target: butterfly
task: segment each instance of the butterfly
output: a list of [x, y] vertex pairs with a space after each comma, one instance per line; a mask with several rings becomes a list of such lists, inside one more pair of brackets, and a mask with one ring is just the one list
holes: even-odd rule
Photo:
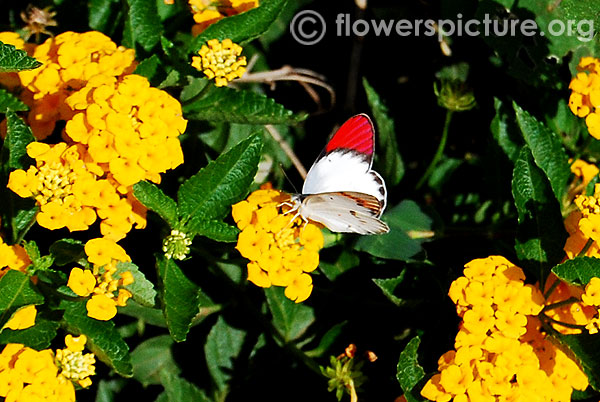
[[374, 152], [374, 127], [369, 117], [364, 113], [349, 118], [332, 137], [307, 174], [301, 193], [292, 195], [290, 201], [292, 208], [288, 213], [296, 212], [294, 219], [299, 215], [306, 221], [314, 221], [322, 224], [334, 232], [369, 234], [385, 233], [389, 231], [388, 225], [379, 219], [385, 208], [387, 192], [384, 180], [372, 167]]

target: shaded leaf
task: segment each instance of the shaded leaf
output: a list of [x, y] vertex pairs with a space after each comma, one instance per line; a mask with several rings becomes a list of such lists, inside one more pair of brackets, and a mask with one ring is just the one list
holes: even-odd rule
[[367, 99], [375, 120], [377, 131], [376, 137], [379, 151], [378, 154], [380, 171], [387, 182], [393, 186], [399, 183], [403, 176], [405, 171], [404, 165], [399, 152], [396, 140], [396, 134], [394, 121], [389, 115], [388, 109], [372, 86], [368, 82], [364, 77], [363, 80], [363, 86], [367, 95]]
[[179, 374], [180, 370], [173, 357], [172, 351], [173, 339], [168, 335], [163, 335], [148, 339], [138, 345], [131, 353], [131, 361], [133, 368], [133, 377], [141, 383], [145, 387], [149, 385], [156, 385], [161, 383], [161, 370], [175, 375]]
[[373, 278], [373, 282], [381, 289], [386, 297], [396, 305], [400, 306], [404, 304], [405, 300], [400, 298], [395, 295], [396, 288], [404, 281], [406, 271], [402, 269], [401, 274], [394, 278], [387, 278], [385, 279]]
[[54, 257], [54, 261], [56, 265], [62, 266], [73, 263], [78, 263], [81, 261], [86, 259], [86, 255], [84, 249], [84, 245], [82, 241], [73, 239], [66, 238], [64, 239], [58, 240], [49, 247], [50, 254]]
[[518, 158], [522, 147], [524, 143], [519, 126], [515, 121], [514, 109], [507, 106], [504, 102], [497, 98], [494, 98], [494, 106], [496, 113], [491, 123], [490, 128], [493, 135], [496, 141], [503, 150], [509, 159], [513, 162]]
[[304, 353], [310, 357], [319, 357], [323, 356], [336, 341], [343, 332], [344, 328], [348, 321], [344, 321], [335, 325], [324, 334], [319, 343], [317, 347]]
[[366, 252], [374, 256], [381, 258], [403, 260], [408, 260], [418, 254], [422, 249], [421, 245], [430, 235], [432, 221], [430, 217], [426, 215], [414, 201], [408, 200], [404, 200], [399, 204], [387, 211], [382, 218], [390, 226], [390, 232], [385, 234], [369, 236], [362, 236], [358, 239], [355, 249]]
[[162, 308], [168, 329], [173, 339], [178, 342], [185, 341], [193, 320], [199, 310], [198, 301], [199, 288], [186, 277], [174, 261], [159, 254], [157, 257], [157, 267], [160, 287], [159, 290], [162, 303]]
[[304, 335], [309, 326], [315, 321], [315, 317], [313, 309], [302, 303], [296, 303], [284, 296], [284, 289], [281, 287], [272, 287], [265, 290], [268, 306], [273, 318], [273, 324], [283, 338], [285, 342], [291, 342], [297, 340]]
[[29, 110], [28, 106], [19, 99], [5, 89], [0, 89], [0, 112], [5, 114], [10, 110], [15, 112], [20, 111], [25, 111]]
[[91, 28], [109, 35], [114, 31], [115, 25], [115, 21], [118, 20], [117, 16], [120, 11], [119, 4], [119, 0], [89, 0], [88, 5], [88, 23]]
[[250, 124], [295, 124], [307, 118], [306, 114], [295, 114], [271, 98], [250, 90], [238, 90], [226, 87], [213, 87], [206, 90], [199, 99], [183, 106], [183, 111], [187, 118], [197, 120], [204, 120], [212, 122], [224, 122]]
[[162, 400], [170, 402], [211, 402], [211, 401], [202, 390], [192, 383], [180, 377], [175, 373], [165, 370], [160, 370], [160, 376], [161, 382], [165, 389], [164, 396]]
[[140, 45], [144, 50], [149, 51], [160, 41], [162, 30], [162, 25], [157, 10], [156, 1], [140, 0], [126, 0], [128, 7], [128, 11], [123, 38], [124, 45], [131, 48], [135, 48], [136, 43]]
[[529, 149], [526, 145], [522, 150], [519, 157], [515, 162], [512, 183], [512, 191], [518, 215], [519, 226], [515, 246], [518, 257], [526, 267], [532, 268], [537, 275], [544, 278], [550, 268], [561, 260], [564, 254], [563, 247], [567, 236], [563, 223], [558, 203], [552, 192], [548, 181], [544, 173], [535, 163]]
[[211, 329], [208, 335], [204, 349], [208, 369], [219, 391], [225, 393], [228, 381], [230, 380], [234, 365], [234, 361], [240, 352], [242, 348], [245, 337], [245, 332], [241, 330], [229, 326], [221, 316], [220, 316], [215, 324]]

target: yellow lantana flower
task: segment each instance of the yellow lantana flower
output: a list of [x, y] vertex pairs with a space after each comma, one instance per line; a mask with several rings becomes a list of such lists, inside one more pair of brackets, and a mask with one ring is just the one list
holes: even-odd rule
[[247, 266], [248, 272], [248, 280], [260, 287], [280, 286], [285, 287], [285, 296], [298, 303], [308, 299], [313, 288], [312, 278], [309, 274], [319, 266], [319, 252], [325, 243], [320, 228], [313, 223], [303, 222], [301, 218], [292, 220], [292, 216], [285, 214], [290, 209], [284, 202], [289, 199], [289, 195], [277, 190], [266, 188], [251, 193], [247, 199], [232, 206], [232, 217], [241, 230], [236, 248], [242, 256], [250, 260]]
[[[449, 294], [463, 320], [455, 341], [455, 350], [447, 352], [438, 361], [439, 373], [430, 378], [420, 392], [422, 396], [433, 401], [478, 401], [511, 400], [516, 394], [527, 400], [570, 400], [573, 389], [582, 390], [588, 387], [587, 378], [574, 361], [565, 356], [560, 357], [563, 368], [554, 363], [561, 351], [541, 331], [541, 322], [537, 316], [542, 310], [544, 302], [551, 304], [558, 299], [545, 301], [539, 288], [524, 284], [525, 277], [522, 270], [501, 256], [491, 256], [486, 258], [474, 260], [465, 265], [464, 274], [451, 284]], [[566, 296], [561, 290], [560, 300]]]
[[574, 115], [581, 117], [585, 117], [589, 133], [596, 139], [600, 139], [600, 60], [592, 57], [583, 57], [580, 61], [577, 67], [579, 71], [571, 81], [569, 87], [572, 91], [569, 100], [569, 106]]
[[246, 70], [245, 67], [247, 63], [245, 56], [241, 56], [242, 51], [242, 47], [232, 42], [231, 39], [225, 39], [221, 42], [216, 39], [211, 39], [198, 51], [199, 57], [195, 55], [192, 59], [192, 66], [197, 69], [204, 72], [208, 79], [215, 79], [215, 86], [225, 86], [234, 79], [242, 76]]
[[75, 293], [80, 296], [85, 297], [89, 296], [94, 289], [97, 283], [96, 278], [93, 274], [91, 270], [84, 270], [80, 268], [76, 267], [71, 270], [68, 281], [67, 286]]
[[192, 34], [195, 36], [199, 34], [203, 31], [210, 25], [226, 17], [238, 14], [253, 8], [258, 7], [259, 1], [257, 0], [188, 0], [189, 5], [193, 15], [194, 20], [196, 24], [192, 28]]
[[37, 310], [35, 305], [29, 305], [18, 309], [4, 326], [4, 328], [8, 328], [14, 330], [19, 330], [26, 329], [31, 327], [35, 324], [35, 320], [37, 315]]

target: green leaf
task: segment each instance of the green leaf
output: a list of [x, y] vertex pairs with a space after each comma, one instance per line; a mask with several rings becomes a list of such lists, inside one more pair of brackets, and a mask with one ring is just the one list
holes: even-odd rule
[[58, 322], [40, 318], [38, 313], [33, 327], [20, 330], [3, 329], [0, 334], [0, 344], [17, 343], [23, 344], [37, 350], [41, 350], [49, 347], [52, 340], [56, 337], [59, 324]]
[[395, 295], [396, 288], [404, 281], [406, 271], [404, 268], [397, 277], [393, 278], [388, 278], [384, 279], [374, 278], [373, 281], [383, 292], [385, 296], [397, 306], [402, 306], [406, 301], [400, 298]]
[[156, 213], [168, 223], [172, 228], [177, 226], [178, 222], [177, 215], [177, 205], [175, 201], [163, 193], [161, 189], [154, 184], [147, 181], [140, 181], [133, 186], [134, 192], [134, 196], [146, 207]]
[[160, 41], [162, 30], [162, 25], [158, 13], [155, 1], [141, 0], [125, 0], [129, 7], [126, 22], [126, 27], [123, 40], [127, 47], [134, 48], [136, 43], [140, 45], [144, 50], [149, 51]]
[[123, 287], [130, 292], [131, 292], [133, 300], [143, 306], [149, 307], [153, 307], [155, 304], [156, 291], [155, 291], [153, 283], [146, 279], [145, 275], [142, 273], [136, 265], [130, 262], [119, 262], [117, 265], [117, 270], [114, 275], [119, 275], [124, 272], [130, 271], [133, 274], [134, 282]]
[[335, 342], [342, 333], [348, 321], [344, 321], [335, 325], [324, 334], [316, 348], [305, 352], [306, 355], [310, 357], [320, 357], [324, 355]]
[[432, 173], [428, 180], [428, 186], [432, 189], [436, 191], [441, 191], [444, 184], [449, 180], [456, 169], [462, 165], [465, 161], [462, 159], [454, 158], [450, 158], [443, 156], [441, 160], [435, 168]]
[[176, 375], [181, 372], [173, 357], [172, 351], [173, 339], [168, 335], [161, 335], [146, 340], [138, 345], [131, 353], [131, 360], [133, 368], [133, 377], [145, 387], [149, 385], [156, 385], [161, 383], [161, 371], [165, 371]]
[[559, 137], [541, 122], [513, 102], [513, 106], [515, 110], [517, 122], [520, 128], [524, 138], [538, 167], [542, 169], [547, 176], [553, 191], [559, 203], [563, 200], [570, 174], [570, 170], [568, 158]]
[[399, 152], [396, 140], [396, 134], [394, 121], [389, 116], [388, 108], [383, 102], [375, 90], [364, 77], [363, 79], [363, 86], [367, 95], [367, 99], [375, 120], [377, 127], [377, 144], [379, 148], [378, 156], [379, 166], [381, 167], [380, 171], [387, 182], [393, 186], [399, 183], [403, 176], [405, 171], [404, 165]]
[[212, 122], [224, 122], [250, 124], [296, 124], [306, 118], [306, 114], [295, 114], [265, 95], [248, 90], [238, 90], [226, 87], [219, 87], [213, 86], [202, 94], [201, 98], [183, 106], [183, 111], [187, 119], [198, 120], [204, 120]]
[[535, 272], [543, 278], [551, 267], [560, 261], [564, 255], [563, 248], [567, 235], [565, 231], [558, 203], [552, 192], [548, 181], [543, 171], [536, 165], [528, 147], [524, 145], [519, 157], [515, 162], [512, 183], [512, 191], [518, 215], [519, 224], [515, 248], [519, 259], [531, 268], [536, 268]]
[[273, 324], [283, 338], [286, 343], [297, 340], [304, 335], [309, 326], [315, 321], [315, 317], [313, 309], [302, 303], [296, 303], [284, 296], [284, 289], [281, 287], [272, 287], [265, 290], [268, 306], [273, 318]]
[[29, 305], [38, 305], [44, 303], [44, 298], [36, 289], [28, 276], [21, 272], [16, 270], [8, 270], [0, 279], [0, 326], [6, 322], [17, 308]]
[[226, 153], [222, 154], [181, 185], [178, 192], [179, 215], [185, 222], [192, 218], [206, 220], [221, 219], [229, 213], [232, 204], [241, 200], [245, 196], [257, 170], [262, 148], [262, 140], [257, 134], [243, 141]]
[[27, 111], [29, 110], [28, 106], [19, 99], [5, 89], [0, 89], [0, 113], [6, 114], [9, 110], [14, 111]]
[[119, 13], [119, 0], [90, 0], [88, 3], [88, 25], [93, 29], [110, 35], [113, 31], [115, 27], [115, 21], [118, 20], [117, 16]]
[[206, 237], [219, 242], [236, 242], [239, 233], [239, 229], [224, 222], [216, 220], [211, 220], [195, 219], [192, 217], [186, 225], [184, 231], [187, 233], [192, 233]]
[[229, 326], [220, 315], [217, 321], [208, 334], [204, 348], [206, 361], [209, 372], [214, 381], [217, 388], [221, 393], [226, 393], [227, 385], [234, 367], [234, 360], [241, 351], [245, 337], [245, 332], [241, 330]]
[[15, 46], [0, 42], [0, 73], [16, 72], [24, 70], [31, 70], [37, 68], [43, 64], [28, 55], [24, 50], [16, 49]]
[[6, 116], [7, 118], [7, 136], [3, 146], [8, 150], [8, 161], [7, 166], [11, 169], [26, 169], [33, 161], [27, 154], [26, 146], [35, 140], [30, 128], [24, 121], [13, 112], [9, 111]]
[[23, 233], [27, 231], [35, 220], [36, 215], [38, 212], [39, 208], [33, 199], [23, 199], [15, 195], [11, 191], [9, 196], [0, 198], [4, 198], [5, 203], [7, 198], [13, 202], [12, 215], [8, 215], [7, 220], [10, 220], [11, 224], [13, 242], [23, 237]]
[[400, 354], [399, 361], [397, 367], [397, 372], [396, 377], [404, 393], [404, 395], [408, 402], [422, 401], [422, 398], [416, 397], [413, 392], [414, 387], [424, 378], [425, 372], [418, 362], [418, 348], [421, 341], [418, 335], [412, 338]]
[[570, 259], [552, 268], [553, 273], [562, 280], [567, 282], [572, 285], [585, 286], [594, 277], [600, 277], [600, 259], [590, 257], [583, 256], [572, 259]]
[[55, 265], [62, 266], [73, 263], [81, 264], [86, 258], [83, 241], [66, 238], [64, 239], [58, 240], [49, 247], [50, 253], [54, 258]]
[[160, 395], [165, 395], [163, 400], [170, 402], [211, 402], [211, 401], [202, 390], [192, 383], [180, 377], [175, 373], [165, 370], [159, 371], [161, 382], [165, 389], [165, 392]]
[[177, 342], [181, 342], [185, 340], [190, 329], [192, 321], [199, 311], [198, 302], [199, 288], [186, 277], [174, 261], [159, 254], [157, 257], [157, 265], [163, 313], [170, 333], [173, 339]]
[[112, 368], [120, 375], [126, 377], [131, 377], [133, 374], [128, 345], [121, 337], [113, 322], [111, 321], [100, 321], [87, 316], [86, 301], [69, 301], [63, 300], [60, 305], [65, 311], [63, 316], [63, 320], [67, 330], [76, 335], [84, 334], [87, 338], [87, 346], [96, 356], [100, 360]]
[[190, 43], [190, 52], [195, 53], [201, 48], [204, 43], [211, 39], [217, 39], [221, 41], [228, 38], [234, 42], [242, 45], [258, 37], [266, 31], [277, 18], [288, 0], [265, 0], [260, 2], [260, 6], [240, 14], [225, 18], [211, 25]]
[[151, 81], [160, 71], [162, 67], [160, 58], [156, 54], [152, 54], [151, 56], [141, 61], [137, 66], [134, 72], [134, 74], [142, 75]]
[[160, 327], [167, 328], [166, 322], [163, 313], [161, 309], [148, 307], [143, 306], [137, 303], [133, 300], [128, 300], [126, 306], [118, 307], [118, 312], [138, 319], [138, 320], [151, 325]]
[[390, 232], [381, 235], [365, 236], [361, 236], [358, 240], [355, 247], [356, 250], [364, 251], [374, 256], [381, 258], [401, 260], [407, 261], [423, 250], [421, 245], [431, 234], [432, 219], [426, 215], [414, 201], [404, 199], [401, 203], [387, 211], [383, 216], [383, 220], [390, 226]]
[[[582, 2], [575, 0], [566, 0], [556, 3], [552, 0], [522, 0], [518, 2], [518, 7], [523, 12], [529, 12], [533, 13], [539, 31], [544, 33], [546, 40], [545, 47], [547, 47], [548, 56], [552, 55], [560, 58], [580, 47], [585, 47], [592, 46], [594, 41], [593, 37], [594, 29], [600, 21], [600, 17], [597, 12], [600, 8], [600, 2], [597, 0]], [[555, 30], [560, 29], [559, 22], [566, 28], [575, 21], [574, 31], [577, 29], [577, 25], [586, 20], [592, 22], [580, 26], [581, 30], [580, 34], [574, 33], [569, 35], [567, 31], [560, 35], [553, 35], [550, 31], [550, 25]]]
[[514, 109], [511, 108], [498, 98], [494, 98], [494, 106], [496, 113], [491, 123], [490, 129], [496, 141], [503, 150], [509, 159], [514, 163], [519, 156], [521, 149], [524, 144], [520, 129], [515, 120]]
[[343, 250], [339, 256], [333, 264], [322, 261], [319, 264], [319, 269], [330, 281], [334, 281], [338, 276], [351, 269], [359, 265], [360, 259], [356, 254], [348, 250]]

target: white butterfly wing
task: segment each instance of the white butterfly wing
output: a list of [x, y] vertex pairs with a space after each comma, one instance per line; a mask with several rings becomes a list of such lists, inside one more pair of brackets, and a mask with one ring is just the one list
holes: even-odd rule
[[385, 207], [386, 191], [384, 181], [377, 172], [370, 170], [370, 163], [354, 153], [341, 151], [334, 151], [325, 155], [314, 163], [308, 173], [302, 189], [302, 194], [316, 194], [328, 192], [356, 192], [370, 195], [378, 199], [382, 204], [381, 213]]
[[300, 207], [300, 213], [304, 218], [321, 223], [334, 232], [356, 233], [363, 234], [374, 234], [385, 233], [389, 231], [388, 225], [379, 219], [381, 212], [381, 204], [377, 198], [367, 194], [352, 192], [325, 192], [327, 193], [312, 194], [305, 196]]
[[371, 169], [374, 152], [374, 129], [371, 121], [367, 115], [361, 114], [351, 118], [339, 128], [310, 169], [305, 180], [302, 191], [303, 194], [317, 194], [329, 192], [354, 192], [367, 194], [379, 200], [381, 214], [386, 204], [386, 190], [384, 181], [379, 174]]

